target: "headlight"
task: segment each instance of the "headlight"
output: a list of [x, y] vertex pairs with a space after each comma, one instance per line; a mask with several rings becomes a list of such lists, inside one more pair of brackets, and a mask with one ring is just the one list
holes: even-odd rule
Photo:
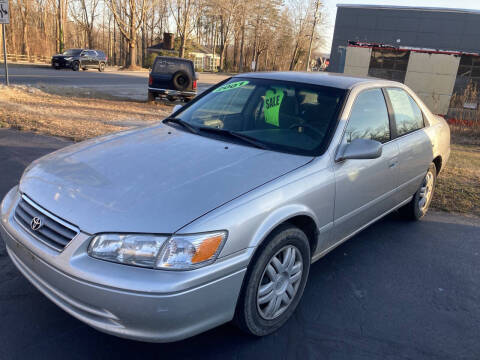
[[73, 57], [68, 57], [64, 59], [67, 61], [69, 61], [73, 59]]
[[120, 263], [145, 267], [154, 267], [158, 253], [160, 248], [168, 237], [124, 234], [126, 235], [112, 234], [103, 234], [95, 237], [90, 244], [88, 251], [89, 255], [96, 258]]
[[151, 268], [166, 269], [184, 270], [196, 268], [207, 265], [215, 261], [222, 247], [227, 235], [225, 231], [190, 235], [179, 235], [170, 237], [149, 235], [133, 234], [104, 234], [96, 236], [91, 242], [88, 249], [89, 255], [95, 258], [125, 264]]

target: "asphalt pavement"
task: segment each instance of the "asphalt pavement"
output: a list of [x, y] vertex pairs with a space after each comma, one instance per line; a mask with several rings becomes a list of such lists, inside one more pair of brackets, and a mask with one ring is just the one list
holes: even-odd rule
[[[165, 359], [169, 358], [222, 359], [429, 359], [480, 359], [480, 223], [479, 219], [430, 211], [426, 218], [419, 222], [406, 222], [393, 214], [368, 228], [313, 265], [302, 301], [294, 315], [285, 326], [271, 336], [256, 338], [245, 335], [230, 324], [225, 325], [184, 341], [168, 344], [150, 344], [121, 339], [98, 332], [65, 313], [34, 288], [16, 269], [6, 254], [4, 243], [0, 239], [0, 359]], [[37, 157], [69, 144], [66, 140], [10, 130], [0, 130], [0, 196], [17, 183], [25, 166]]]
[[[11, 84], [24, 85], [40, 85], [57, 86], [76, 87], [98, 91], [122, 98], [128, 98], [136, 100], [147, 100], [147, 95], [148, 71], [143, 71], [134, 72], [128, 71], [117, 71], [107, 68], [107, 71], [102, 73], [95, 69], [75, 72], [70, 69], [62, 69], [56, 70], [48, 66], [43, 65], [9, 64], [9, 76]], [[229, 76], [225, 75], [206, 73], [199, 73], [198, 92], [200, 93]], [[0, 82], [4, 83], [4, 69], [2, 63], [0, 67]]]

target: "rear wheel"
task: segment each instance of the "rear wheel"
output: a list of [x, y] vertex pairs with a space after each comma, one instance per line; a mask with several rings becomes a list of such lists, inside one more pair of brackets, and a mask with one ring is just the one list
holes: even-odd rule
[[289, 319], [301, 299], [308, 276], [310, 264], [310, 249], [308, 239], [304, 232], [294, 226], [284, 225], [279, 228], [270, 235], [264, 247], [259, 249], [260, 253], [254, 259], [247, 272], [237, 305], [234, 321], [242, 330], [253, 335], [260, 336], [266, 335], [275, 331]]
[[150, 102], [154, 102], [155, 100], [155, 94], [150, 92], [150, 90], [147, 95], [147, 101]]
[[99, 65], [99, 69], [98, 70], [99, 72], [103, 72], [105, 69], [105, 63], [101, 62]]
[[428, 210], [430, 204], [433, 197], [435, 188], [437, 171], [434, 163], [432, 163], [429, 168], [419, 188], [415, 194], [410, 202], [406, 205], [399, 209], [399, 212], [406, 218], [410, 220], [418, 220], [425, 216]]

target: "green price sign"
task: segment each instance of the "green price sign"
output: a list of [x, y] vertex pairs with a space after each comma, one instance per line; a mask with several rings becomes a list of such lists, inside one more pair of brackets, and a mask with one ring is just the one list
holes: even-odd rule
[[236, 81], [238, 82], [234, 82], [223, 85], [213, 91], [214, 93], [227, 91], [239, 88], [244, 86], [248, 84], [250, 82], [248, 81]]

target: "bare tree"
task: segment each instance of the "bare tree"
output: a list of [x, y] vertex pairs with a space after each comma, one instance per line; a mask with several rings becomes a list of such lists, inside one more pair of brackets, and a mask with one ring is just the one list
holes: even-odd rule
[[65, 47], [86, 47], [102, 49], [108, 53], [111, 63], [135, 67], [141, 54], [143, 66], [150, 64], [146, 61], [147, 48], [160, 39], [164, 31], [176, 31], [178, 40], [177, 47], [179, 56], [186, 57], [188, 48], [210, 47], [213, 57], [219, 55], [221, 69], [243, 71], [247, 63], [250, 70], [250, 61], [254, 62], [256, 70], [283, 70], [303, 68], [308, 64], [308, 54], [315, 51], [322, 39], [319, 27], [325, 21], [322, 12], [321, 0], [113, 0], [10, 0], [12, 20], [7, 35], [7, 41], [12, 53], [51, 56], [54, 51], [62, 52]]
[[91, 48], [95, 48], [94, 41], [94, 31], [95, 19], [97, 16], [97, 8], [100, 0], [75, 0], [70, 3], [70, 14], [74, 20], [78, 23], [81, 29], [86, 33], [87, 41], [87, 47]]
[[143, 24], [148, 6], [146, 0], [108, 0], [108, 5], [114, 16], [115, 21], [119, 29], [127, 43], [129, 49], [128, 56], [127, 67], [132, 68], [137, 66], [136, 46], [138, 37], [138, 30]]
[[289, 7], [290, 12], [294, 20], [293, 25], [294, 44], [290, 62], [289, 70], [294, 70], [302, 54], [305, 50], [307, 37], [308, 26], [311, 15], [311, 4], [312, 0], [308, 0], [307, 7], [304, 0], [290, 0]]
[[186, 41], [190, 34], [193, 28], [193, 22], [191, 18], [194, 11], [194, 6], [200, 7], [200, 0], [171, 0], [170, 5], [170, 11], [173, 18], [175, 22], [178, 35], [180, 39], [179, 57], [185, 57], [185, 51]]
[[28, 35], [29, 31], [30, 5], [30, 0], [18, 0], [17, 2], [21, 20], [22, 28], [22, 35], [21, 39], [22, 45], [22, 53], [28, 55], [30, 54], [29, 41]]
[[231, 33], [232, 33], [234, 26], [235, 18], [239, 11], [239, 9], [242, 5], [243, 2], [236, 0], [208, 0], [208, 6], [210, 15], [217, 19], [220, 23], [219, 32], [218, 32], [220, 43], [219, 42], [220, 58], [220, 69], [224, 67], [225, 52], [229, 42]]

